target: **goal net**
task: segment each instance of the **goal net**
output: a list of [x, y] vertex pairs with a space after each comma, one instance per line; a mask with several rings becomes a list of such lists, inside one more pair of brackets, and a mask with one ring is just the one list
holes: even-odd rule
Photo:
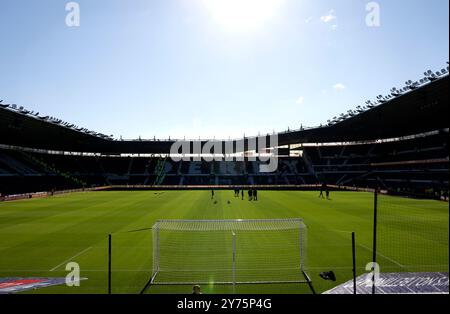
[[151, 285], [215, 284], [257, 284], [286, 283], [311, 283], [306, 271], [306, 257], [307, 229], [302, 219], [287, 219], [275, 220], [161, 220], [156, 222], [152, 228], [153, 254]]

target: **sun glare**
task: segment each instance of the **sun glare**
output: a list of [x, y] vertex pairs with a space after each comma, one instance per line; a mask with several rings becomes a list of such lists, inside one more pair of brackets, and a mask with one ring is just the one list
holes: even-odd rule
[[210, 12], [215, 22], [222, 26], [225, 30], [233, 32], [247, 32], [256, 30], [262, 27], [267, 22], [272, 19], [284, 0], [203, 0], [206, 7]]

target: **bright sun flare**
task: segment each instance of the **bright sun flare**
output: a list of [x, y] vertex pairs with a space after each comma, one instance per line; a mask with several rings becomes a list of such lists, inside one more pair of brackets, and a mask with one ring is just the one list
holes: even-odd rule
[[236, 32], [244, 32], [256, 30], [262, 26], [268, 21], [273, 18], [278, 8], [280, 7], [284, 0], [203, 0], [206, 7], [211, 13], [214, 20], [226, 30]]

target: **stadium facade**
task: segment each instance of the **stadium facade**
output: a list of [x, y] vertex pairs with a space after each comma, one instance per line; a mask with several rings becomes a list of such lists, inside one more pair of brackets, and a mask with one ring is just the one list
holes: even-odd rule
[[[388, 96], [378, 96], [376, 102], [368, 101], [365, 106], [329, 120], [326, 124], [317, 127], [277, 133], [278, 145], [276, 152], [278, 167], [275, 172], [264, 173], [259, 170], [261, 162], [253, 157], [262, 153], [275, 154], [268, 140], [263, 152], [253, 150], [250, 144], [253, 138], [244, 138], [239, 146], [237, 140], [215, 141], [220, 147], [233, 146], [235, 153], [243, 157], [230, 160], [215, 160], [211, 162], [201, 159], [174, 161], [170, 153], [176, 140], [121, 140], [82, 128], [55, 118], [41, 115], [18, 106], [0, 103], [0, 195], [7, 195], [109, 186], [137, 186], [143, 188], [156, 188], [162, 186], [175, 188], [190, 187], [251, 185], [268, 186], [283, 188], [300, 188], [325, 183], [337, 187], [382, 188], [393, 193], [405, 193], [435, 198], [448, 198], [449, 150], [448, 146], [449, 84], [448, 68], [436, 73], [426, 72], [424, 78], [416, 82], [408, 81], [403, 89], [392, 89]], [[199, 140], [185, 142], [191, 147], [202, 147], [208, 142]]]

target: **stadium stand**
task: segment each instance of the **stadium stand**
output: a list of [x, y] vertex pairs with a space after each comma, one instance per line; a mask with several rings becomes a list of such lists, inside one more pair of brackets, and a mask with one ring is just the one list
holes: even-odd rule
[[[433, 77], [427, 72], [429, 78], [414, 82], [407, 82], [407, 87], [399, 90], [393, 89], [388, 97], [379, 96], [376, 103], [369, 102], [364, 106], [328, 121], [327, 125], [314, 128], [303, 128], [278, 134], [280, 148], [283, 152], [279, 159], [278, 171], [271, 173], [260, 173], [259, 168], [260, 162], [247, 158], [243, 161], [173, 161], [168, 155], [174, 140], [115, 140], [110, 136], [84, 129], [51, 117], [44, 117], [16, 106], [3, 104], [0, 108], [0, 193], [6, 195], [46, 191], [120, 185], [143, 185], [147, 186], [170, 185], [175, 186], [194, 185], [304, 185], [326, 183], [332, 185], [368, 188], [381, 187], [395, 193], [409, 193], [430, 197], [448, 197], [449, 150], [448, 145], [448, 90], [449, 76], [443, 72]], [[248, 137], [244, 149], [248, 149]]]

